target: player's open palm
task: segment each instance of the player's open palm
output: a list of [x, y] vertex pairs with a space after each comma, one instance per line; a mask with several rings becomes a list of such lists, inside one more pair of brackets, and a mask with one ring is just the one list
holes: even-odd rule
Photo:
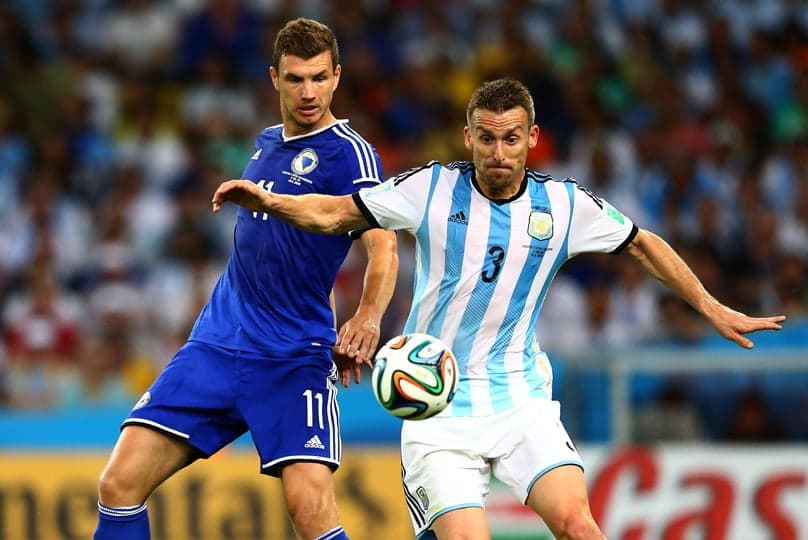
[[251, 211], [257, 212], [265, 209], [264, 199], [269, 196], [266, 191], [251, 181], [238, 179], [225, 181], [218, 187], [213, 196], [212, 203], [214, 212], [219, 212], [224, 202], [230, 201]]
[[762, 330], [779, 330], [783, 327], [779, 324], [785, 320], [785, 316], [761, 317], [752, 317], [723, 305], [719, 305], [707, 316], [719, 334], [745, 348], [752, 348], [754, 344], [745, 334]]

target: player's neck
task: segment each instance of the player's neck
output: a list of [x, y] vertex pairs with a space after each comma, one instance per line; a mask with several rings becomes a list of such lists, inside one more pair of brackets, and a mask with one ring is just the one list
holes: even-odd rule
[[483, 180], [477, 175], [476, 170], [472, 180], [478, 191], [488, 199], [498, 203], [507, 202], [516, 198], [524, 191], [526, 176], [524, 171], [518, 181], [514, 180], [506, 185], [492, 185]]
[[338, 121], [330, 110], [319, 119], [315, 124], [309, 125], [301, 125], [290, 118], [284, 119], [283, 126], [283, 138], [295, 138], [323, 131]]

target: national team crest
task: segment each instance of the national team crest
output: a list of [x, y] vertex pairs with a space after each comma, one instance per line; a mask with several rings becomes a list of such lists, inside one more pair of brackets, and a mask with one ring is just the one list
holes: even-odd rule
[[546, 240], [552, 237], [553, 233], [553, 221], [552, 214], [544, 212], [531, 212], [529, 219], [528, 230], [528, 234], [532, 237], [538, 240]]
[[422, 506], [425, 511], [429, 508], [429, 500], [425, 487], [421, 486], [416, 489], [416, 493], [420, 500]]
[[306, 148], [297, 154], [292, 161], [291, 165], [293, 172], [299, 175], [306, 175], [315, 169], [319, 162], [318, 156], [314, 150], [310, 148]]

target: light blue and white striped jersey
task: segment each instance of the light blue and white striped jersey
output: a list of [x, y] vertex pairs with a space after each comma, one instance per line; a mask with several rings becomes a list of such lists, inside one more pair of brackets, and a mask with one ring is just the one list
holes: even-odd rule
[[529, 169], [520, 191], [508, 201], [493, 201], [484, 196], [476, 184], [472, 162], [443, 164], [432, 162], [392, 178], [378, 186], [360, 190], [353, 199], [373, 226], [408, 231], [416, 238], [416, 263], [413, 304], [403, 332], [422, 332], [441, 337], [452, 349], [458, 361], [459, 385], [453, 402], [441, 415], [478, 416], [501, 412], [533, 398], [551, 398], [552, 372], [548, 358], [539, 347], [533, 329], [551, 281], [563, 262], [582, 252], [617, 252], [630, 242], [638, 230], [632, 222], [606, 202], [571, 180], [559, 181]]

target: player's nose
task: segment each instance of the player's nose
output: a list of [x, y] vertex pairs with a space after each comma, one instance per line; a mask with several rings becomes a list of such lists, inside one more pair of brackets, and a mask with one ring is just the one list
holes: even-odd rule
[[504, 145], [502, 141], [497, 141], [494, 147], [494, 154], [493, 156], [496, 161], [501, 163], [505, 159], [504, 149]]
[[315, 97], [314, 89], [314, 85], [312, 81], [304, 81], [302, 85], [301, 92], [301, 97], [307, 100], [311, 99]]

